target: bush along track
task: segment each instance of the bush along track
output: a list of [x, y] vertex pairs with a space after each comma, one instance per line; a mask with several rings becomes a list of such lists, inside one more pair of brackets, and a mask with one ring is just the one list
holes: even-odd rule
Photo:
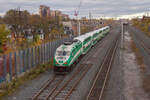
[[145, 67], [143, 58], [139, 50], [136, 46], [136, 45], [132, 39], [131, 44], [131, 48], [134, 53], [135, 53], [136, 59], [137, 64], [139, 65], [142, 72], [145, 72]]
[[40, 65], [34, 68], [30, 71], [29, 72], [25, 72], [24, 75], [23, 75], [19, 77], [14, 78], [11, 82], [7, 82], [0, 84], [0, 100], [4, 97], [7, 96], [11, 95], [13, 93], [22, 85], [29, 81], [34, 79], [43, 73], [47, 71], [47, 70], [52, 68], [52, 61], [50, 61], [50, 62], [46, 64]]

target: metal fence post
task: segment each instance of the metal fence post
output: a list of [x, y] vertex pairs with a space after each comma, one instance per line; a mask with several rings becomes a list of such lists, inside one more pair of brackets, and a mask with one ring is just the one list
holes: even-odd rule
[[43, 49], [44, 53], [43, 51], [44, 55], [43, 53], [44, 59], [44, 63], [42, 64], [45, 64], [45, 44], [43, 44], [44, 48], [43, 46], [44, 51]]
[[50, 52], [49, 57], [49, 61], [51, 58], [51, 42], [49, 42], [49, 54]]
[[27, 60], [28, 62], [27, 57], [27, 49], [25, 49], [25, 68], [24, 68], [26, 73], [27, 70]]
[[21, 67], [21, 58], [20, 60], [21, 56], [21, 51], [18, 51], [18, 56], [17, 63], [18, 61], [17, 65], [17, 69], [19, 71], [17, 71], [19, 76], [20, 72], [21, 73], [20, 69], [21, 69], [20, 65]]
[[48, 61], [50, 61], [50, 42], [48, 42]]
[[31, 56], [32, 60], [31, 64], [32, 62], [32, 68], [34, 65], [34, 61], [33, 52], [33, 48], [31, 48]]
[[50, 48], [49, 46], [50, 50], [50, 60], [52, 55], [51, 53], [52, 51], [51, 45], [51, 41], [50, 44]]
[[47, 44], [45, 44], [45, 63], [47, 63]]
[[40, 64], [40, 46], [38, 46], [38, 64]]
[[33, 62], [34, 66], [32, 67], [35, 67], [35, 47], [33, 47]]
[[46, 64], [48, 61], [48, 44], [46, 42]]
[[15, 72], [15, 76], [17, 76], [17, 54], [18, 53], [14, 52], [14, 60]]
[[26, 70], [26, 50], [24, 48], [23, 53], [23, 72], [27, 71]]
[[20, 50], [20, 67], [19, 65], [20, 69], [20, 73], [24, 72], [23, 71], [23, 52], [24, 51]]
[[44, 63], [42, 61], [43, 56], [42, 53], [42, 44], [40, 47], [40, 64]]
[[39, 46], [39, 64], [41, 64], [41, 46]]
[[32, 57], [33, 62], [32, 60], [33, 66], [31, 67], [35, 67], [35, 50], [34, 52], [35, 48], [33, 47], [32, 46], [32, 51], [33, 59]]
[[27, 48], [26, 59], [26, 64], [27, 62], [26, 66], [26, 70], [29, 70], [29, 65], [30, 67], [29, 62], [29, 58], [30, 60], [29, 55], [29, 48]]
[[56, 49], [56, 47], [57, 41], [54, 42], [54, 46], [53, 55]]
[[45, 51], [44, 55], [45, 53], [45, 60], [44, 65], [46, 62], [46, 56], [47, 58], [46, 51], [46, 44], [44, 44], [44, 50], [45, 48], [44, 52]]
[[39, 63], [39, 59], [38, 61], [39, 57], [39, 46], [37, 46], [36, 49], [36, 60], [37, 66]]
[[35, 50], [36, 52], [36, 59], [35, 57], [36, 61], [36, 67], [38, 64], [38, 47], [37, 45]]
[[4, 75], [4, 69], [3, 64], [4, 60], [3, 62], [3, 56], [0, 56], [0, 83], [4, 81], [5, 80]]
[[7, 64], [6, 55], [4, 55], [3, 58], [3, 65], [4, 73], [3, 73], [5, 81], [6, 81], [7, 69]]
[[45, 59], [44, 50], [44, 45], [42, 43], [42, 53], [43, 59], [41, 60], [43, 60], [42, 64], [44, 64], [44, 57]]
[[35, 68], [37, 66], [36, 59], [36, 55], [37, 57], [36, 52], [36, 47], [34, 47], [34, 64]]
[[28, 51], [27, 54], [27, 70], [30, 70], [30, 48], [28, 48], [27, 51]]
[[11, 81], [13, 76], [12, 75], [12, 53], [9, 53], [9, 68], [10, 80]]

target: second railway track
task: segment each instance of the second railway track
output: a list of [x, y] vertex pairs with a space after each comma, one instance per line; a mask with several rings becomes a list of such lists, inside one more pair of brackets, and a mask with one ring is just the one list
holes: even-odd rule
[[113, 60], [115, 56], [115, 53], [117, 49], [119, 41], [119, 38], [120, 34], [115, 41], [115, 42], [112, 46], [108, 51], [109, 52], [107, 52], [102, 64], [100, 65], [100, 69], [97, 74], [95, 79], [94, 80], [94, 81], [89, 93], [88, 92], [88, 97], [87, 95], [86, 100], [101, 100], [103, 95], [107, 80], [108, 80], [110, 70], [113, 63]]
[[139, 40], [139, 44], [140, 44], [142, 48], [143, 46], [143, 48], [148, 54], [149, 56], [150, 54], [150, 49], [149, 45], [148, 45], [144, 42], [145, 41], [141, 39], [140, 36], [137, 35], [133, 30], [132, 28], [131, 31], [133, 33], [135, 33], [130, 35], [137, 37], [134, 39]]

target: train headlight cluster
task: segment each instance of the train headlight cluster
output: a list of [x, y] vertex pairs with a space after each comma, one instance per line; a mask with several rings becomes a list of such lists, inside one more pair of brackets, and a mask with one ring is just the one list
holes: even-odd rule
[[67, 62], [63, 63], [66, 64], [67, 64]]

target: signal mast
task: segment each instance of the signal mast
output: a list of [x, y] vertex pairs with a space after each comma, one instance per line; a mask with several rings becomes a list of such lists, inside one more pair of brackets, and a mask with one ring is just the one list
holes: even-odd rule
[[79, 37], [81, 33], [80, 28], [80, 20], [78, 18], [79, 13], [82, 3], [82, 1], [80, 1], [80, 3], [78, 7], [75, 11], [74, 16], [76, 16], [77, 24], [77, 30]]

